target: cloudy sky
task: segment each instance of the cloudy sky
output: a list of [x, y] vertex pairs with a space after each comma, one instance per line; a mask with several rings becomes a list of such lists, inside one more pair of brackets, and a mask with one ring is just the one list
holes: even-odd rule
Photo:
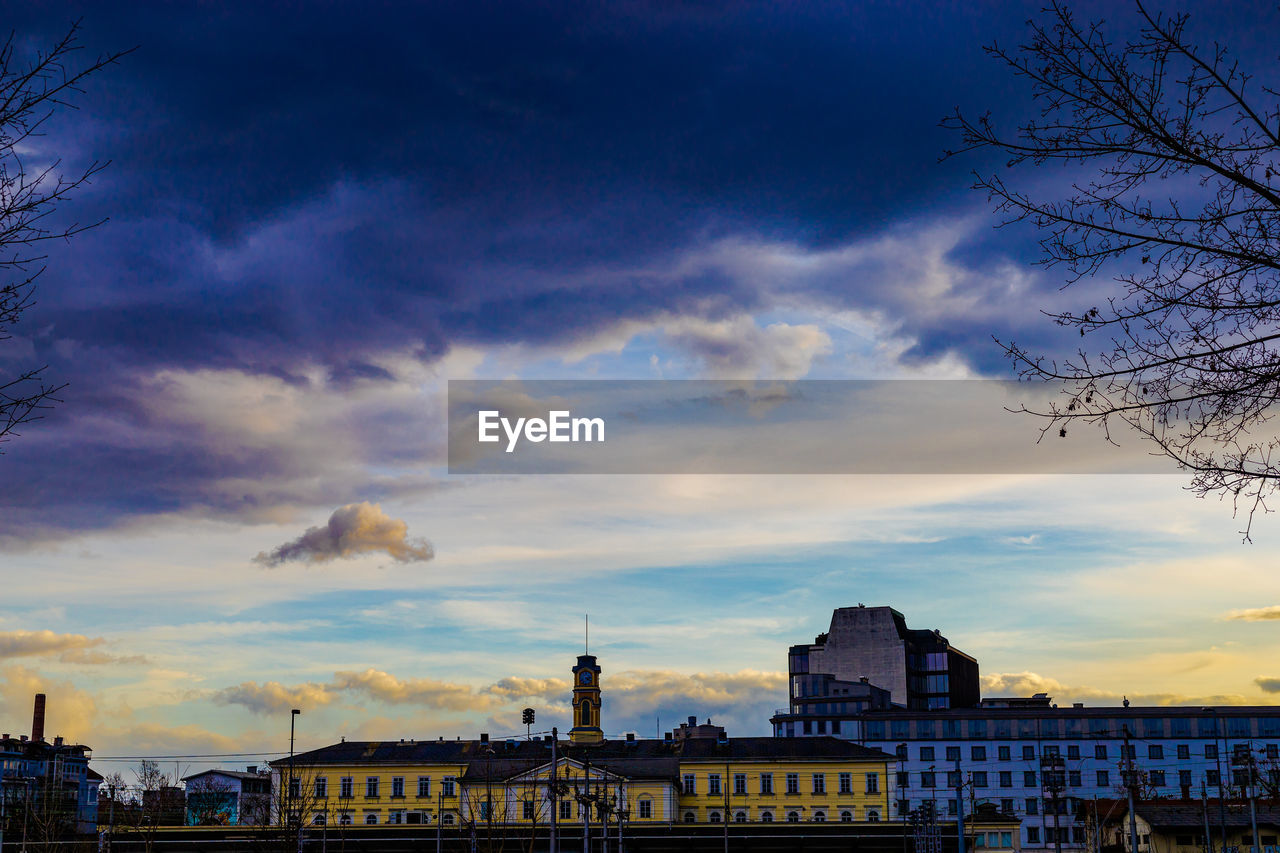
[[[1036, 3], [593, 4], [161, 5], [85, 6], [84, 52], [138, 49], [97, 77], [24, 153], [31, 163], [112, 163], [62, 214], [108, 224], [52, 249], [36, 305], [0, 350], [0, 369], [42, 364], [66, 387], [58, 410], [5, 445], [0, 461], [0, 731], [28, 732], [31, 693], [50, 693], [50, 730], [88, 742], [102, 756], [280, 752], [287, 747], [289, 708], [300, 707], [299, 742], [516, 733], [522, 707], [538, 709], [538, 728], [567, 727], [568, 669], [581, 649], [584, 612], [604, 671], [606, 732], [651, 734], [692, 713], [726, 722], [734, 734], [762, 734], [785, 699], [785, 648], [825, 629], [833, 605], [889, 604], [978, 657], [992, 693], [1049, 691], [1062, 702], [1271, 702], [1280, 690], [1280, 521], [1264, 516], [1244, 546], [1230, 505], [1189, 495], [1179, 475], [455, 476], [445, 465], [447, 379], [936, 378], [1010, 377], [993, 335], [1055, 354], [1073, 343], [1039, 311], [1073, 304], [1106, 282], [1062, 290], [1062, 273], [1038, 267], [1034, 232], [997, 228], [986, 199], [968, 189], [970, 169], [1001, 166], [989, 156], [937, 161], [954, 142], [937, 122], [955, 108], [1030, 116], [1029, 93], [981, 53], [982, 44], [1017, 42]], [[1249, 58], [1273, 63], [1274, 8], [1244, 4], [1193, 21]], [[52, 42], [81, 12], [32, 4], [11, 14], [19, 56]], [[1028, 186], [1053, 186], [1060, 174], [1024, 173]]]

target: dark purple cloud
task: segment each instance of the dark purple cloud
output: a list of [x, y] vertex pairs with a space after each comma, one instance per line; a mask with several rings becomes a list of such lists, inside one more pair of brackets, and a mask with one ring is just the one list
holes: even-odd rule
[[[67, 405], [49, 423], [49, 439], [3, 461], [25, 484], [6, 496], [13, 508], [53, 507], [71, 526], [93, 526], [126, 514], [204, 505], [232, 508], [275, 499], [270, 493], [211, 493], [207, 483], [244, 475], [300, 481], [308, 458], [279, 449], [213, 447], [142, 406], [146, 378], [165, 368], [233, 368], [302, 389], [317, 382], [304, 368], [320, 364], [334, 384], [387, 382], [396, 377], [376, 354], [403, 349], [430, 361], [459, 344], [568, 342], [617, 322], [674, 313], [716, 319], [768, 306], [766, 290], [710, 267], [684, 275], [653, 275], [654, 261], [735, 235], [821, 250], [884, 233], [897, 223], [947, 217], [982, 204], [967, 192], [966, 172], [981, 161], [936, 161], [949, 141], [936, 122], [959, 103], [973, 110], [1018, 104], [1021, 89], [979, 51], [985, 42], [1017, 40], [1038, 2], [988, 7], [956, 2], [908, 7], [888, 1], [851, 4], [631, 3], [236, 4], [140, 4], [15, 7], [8, 22], [31, 44], [50, 39], [81, 13], [88, 50], [139, 49], [89, 85], [80, 110], [51, 124], [48, 146], [69, 159], [110, 158], [113, 165], [73, 207], [77, 220], [109, 215], [111, 223], [55, 251], [37, 306], [21, 328], [32, 356], [69, 387]], [[988, 371], [1002, 368], [991, 333], [1029, 341], [1047, 333], [1040, 317], [947, 318], [909, 310], [888, 276], [817, 277], [795, 286], [814, 303], [884, 311], [919, 343], [908, 359], [954, 351]], [[1025, 232], [959, 246], [950, 258], [977, 302], [995, 297], [1000, 264], [1035, 256]], [[149, 436], [143, 449], [95, 431], [95, 418], [110, 416]], [[1213, 26], [1244, 35], [1246, 48], [1267, 55], [1251, 23], [1215, 11]], [[366, 489], [316, 498], [322, 505], [380, 496]], [[417, 449], [409, 440], [380, 453], [402, 459]]]

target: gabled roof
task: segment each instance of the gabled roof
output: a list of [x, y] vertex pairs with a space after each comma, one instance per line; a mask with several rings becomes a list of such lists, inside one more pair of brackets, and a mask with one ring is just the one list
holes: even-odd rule
[[232, 771], [228, 770], [212, 769], [193, 774], [183, 777], [181, 781], [187, 781], [207, 776], [213, 775], [242, 780], [248, 779], [253, 780], [257, 780], [266, 778], [263, 774], [251, 773], [240, 771]]

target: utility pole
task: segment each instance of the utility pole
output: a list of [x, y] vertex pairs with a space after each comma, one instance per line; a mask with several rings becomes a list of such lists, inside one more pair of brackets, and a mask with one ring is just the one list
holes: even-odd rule
[[552, 727], [552, 748], [551, 775], [549, 790], [551, 809], [549, 849], [549, 853], [558, 853], [557, 825], [558, 813], [557, 760], [558, 728]]
[[965, 817], [963, 797], [964, 786], [960, 760], [956, 758], [955, 765], [955, 770], [957, 778], [955, 791], [957, 812], [957, 846], [958, 853], [965, 853]]
[[1131, 748], [1129, 739], [1130, 733], [1127, 725], [1123, 727], [1124, 742], [1124, 753], [1126, 765], [1126, 785], [1129, 817], [1131, 853], [1138, 853], [1138, 837], [1136, 820], [1134, 788], [1136, 782]]
[[1212, 715], [1214, 723], [1215, 760], [1218, 773], [1219, 804], [1222, 853], [1228, 853], [1227, 824], [1226, 817], [1224, 779], [1222, 768], [1222, 750], [1225, 746], [1225, 742], [1220, 744], [1220, 718], [1215, 708], [1203, 709]]
[[723, 841], [723, 847], [724, 853], [729, 853], [729, 837], [730, 801], [729, 786], [731, 781], [730, 770], [730, 764], [726, 760], [725, 767], [725, 773], [723, 787], [724, 792]]
[[438, 787], [438, 805], [436, 818], [437, 828], [437, 843], [436, 847], [437, 853], [442, 853], [443, 804], [443, 779]]
[[1211, 853], [1211, 839], [1210, 828], [1207, 805], [1207, 792], [1204, 779], [1202, 778], [1201, 783], [1202, 805], [1202, 811], [1204, 827], [1204, 853]]
[[1049, 800], [1052, 804], [1054, 824], [1054, 839], [1055, 853], [1062, 853], [1060, 814], [1060, 794], [1063, 787], [1065, 771], [1065, 764], [1060, 755], [1041, 755], [1041, 776], [1042, 786], [1047, 789], [1050, 795]]
[[1261, 853], [1262, 848], [1258, 834], [1255, 800], [1256, 799], [1255, 758], [1252, 741], [1250, 741], [1248, 756], [1248, 780], [1249, 788], [1248, 792], [1250, 811], [1250, 818], [1252, 837], [1250, 853]]

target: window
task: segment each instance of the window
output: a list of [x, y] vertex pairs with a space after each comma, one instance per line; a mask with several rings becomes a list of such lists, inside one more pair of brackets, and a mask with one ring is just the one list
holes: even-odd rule
[[909, 773], [904, 771], [900, 771], [896, 773], [896, 784], [899, 789], [905, 789], [909, 787]]
[[763, 795], [773, 795], [773, 773], [762, 773], [760, 776], [760, 793]]
[[683, 774], [682, 779], [682, 783], [683, 793], [687, 795], [696, 793], [696, 783], [694, 774]]
[[1267, 759], [1274, 760], [1280, 758], [1280, 745], [1273, 743], [1265, 744], [1265, 752]]
[[[375, 798], [379, 797], [379, 777], [367, 777], [366, 782], [366, 798]], [[366, 824], [368, 821], [366, 817]]]
[[1190, 760], [1190, 752], [1189, 745], [1185, 744], [1179, 744], [1177, 747], [1177, 758], [1180, 760]]
[[375, 813], [366, 813], [364, 820], [365, 825], [374, 825], [378, 823], [378, 815]]
[[1081, 758], [1080, 747], [1078, 744], [1072, 744], [1068, 746], [1068, 760], [1078, 760]]
[[936, 788], [936, 777], [934, 771], [921, 771], [921, 788]]
[[1150, 784], [1155, 787], [1164, 787], [1166, 783], [1165, 780], [1165, 771], [1161, 770], [1151, 770], [1149, 776]]
[[879, 793], [879, 775], [875, 772], [870, 772], [866, 774], [866, 794], [874, 794]]
[[340, 782], [340, 798], [349, 799], [353, 797], [353, 781], [352, 777], [341, 777]]
[[999, 771], [999, 786], [1003, 788], [1008, 788], [1012, 787], [1012, 771]]
[[442, 825], [453, 825], [455, 821], [454, 814], [447, 812], [442, 815], [441, 820]]
[[430, 777], [418, 777], [417, 782], [417, 796], [420, 798], [430, 798]]
[[971, 760], [976, 761], [986, 761], [986, 746], [971, 746]]
[[1058, 745], [1047, 745], [1043, 747], [1042, 756], [1055, 757], [1060, 756], [1060, 750]]
[[957, 816], [958, 810], [956, 801], [953, 799], [948, 799], [948, 805], [947, 812], [949, 816]]
[[397, 810], [389, 812], [387, 823], [398, 825], [404, 823], [404, 812]]
[[1100, 770], [1096, 772], [1096, 785], [1099, 787], [1109, 787], [1109, 771], [1105, 770]]
[[961, 784], [961, 773], [958, 771], [947, 771], [947, 785], [951, 788], [958, 788]]
[[1106, 760], [1108, 756], [1107, 753], [1107, 746], [1104, 744], [1095, 744], [1094, 751], [1094, 758], [1100, 760]]
[[1038, 814], [1039, 808], [1039, 801], [1035, 798], [1028, 798], [1025, 802], [1025, 811], [1027, 815], [1034, 815]]
[[1206, 759], [1217, 759], [1218, 755], [1218, 748], [1216, 744], [1206, 744], [1204, 748], [1204, 755]]
[[1030, 761], [1035, 759], [1035, 747], [1030, 745], [1024, 745], [1022, 751], [1022, 759], [1025, 760]]
[[720, 812], [716, 811], [711, 811], [708, 816], [709, 822], [714, 823], [721, 823], [721, 816]]
[[848, 794], [852, 793], [852, 774], [847, 772], [838, 773], [839, 794]]
[[534, 803], [530, 800], [524, 800], [522, 803], [523, 820], [534, 820]]
[[760, 816], [760, 821], [766, 823], [773, 822], [773, 814], [769, 811], [763, 811]]
[[934, 747], [930, 746], [928, 747], [920, 747], [920, 761], [931, 761], [935, 760], [935, 751]]
[[872, 809], [868, 809], [867, 814], [867, 822], [879, 822], [880, 818], [880, 814], [878, 810]]
[[788, 811], [786, 819], [788, 823], [799, 823], [799, 813], [795, 811]]
[[1179, 786], [1184, 787], [1190, 787], [1192, 784], [1192, 774], [1190, 770], [1179, 770]]
[[317, 777], [314, 781], [314, 797], [317, 799], [327, 799], [327, 777]]
[[825, 774], [819, 773], [814, 773], [812, 776], [812, 792], [815, 794], [822, 794], [826, 793], [825, 778]]
[[799, 783], [798, 784], [799, 774], [797, 773], [788, 773], [786, 776], [786, 794], [797, 794], [799, 793], [798, 789]]
[[291, 777], [289, 787], [289, 796], [294, 799], [300, 799], [301, 795], [301, 782], [299, 778], [295, 777]]
[[740, 810], [734, 813], [734, 821], [738, 823], [743, 823], [747, 822], [747, 812]]
[[653, 816], [653, 803], [651, 799], [643, 798], [638, 801], [638, 808], [639, 818], [644, 819], [651, 819]]
[[1150, 744], [1148, 747], [1148, 758], [1154, 760], [1163, 760], [1163, 746], [1160, 744]]
[[1000, 799], [1000, 808], [1003, 813], [1013, 813], [1015, 808], [1013, 799]]
[[825, 822], [825, 813], [821, 810], [817, 810], [813, 813], [812, 822]]
[[1023, 775], [1024, 779], [1023, 784], [1024, 787], [1036, 787], [1036, 773], [1033, 771], [1024, 771]]
[[986, 788], [988, 785], [987, 773], [983, 771], [976, 771], [971, 774], [972, 785], [976, 788]]
[[391, 796], [401, 798], [405, 796], [404, 789], [405, 791], [404, 777], [392, 777], [392, 785]]
[[896, 748], [896, 758], [899, 760], [908, 760], [908, 748], [906, 744], [899, 744]]
[[322, 826], [326, 824], [327, 820], [326, 815], [318, 813], [314, 815], [312, 821], [312, 825], [318, 826]]
[[455, 796], [455, 787], [456, 781], [454, 777], [447, 776], [442, 779], [442, 795], [447, 798]]
[[[561, 800], [559, 803], [559, 820], [567, 820], [571, 819], [572, 802], [568, 800]], [[692, 822], [692, 820], [686, 814], [686, 822]], [[691, 815], [693, 813], [687, 813]]]
[[849, 810], [842, 810], [840, 814], [840, 822], [853, 822], [853, 813]]
[[708, 795], [721, 795], [721, 778], [720, 774], [708, 774]]
[[1068, 787], [1082, 787], [1082, 775], [1080, 770], [1070, 770], [1068, 773]]
[[344, 813], [340, 815], [339, 823], [344, 826], [352, 824], [352, 816], [348, 813]]
[[1027, 829], [1027, 837], [1028, 843], [1037, 844], [1040, 842], [1040, 836], [1039, 827], [1033, 826], [1029, 826]]
[[747, 775], [744, 773], [734, 773], [733, 780], [734, 788], [733, 793], [736, 795], [746, 795], [747, 791]]
[[1005, 761], [1011, 760], [1011, 748], [1007, 745], [1002, 745], [998, 747], [997, 756], [998, 760]]
[[954, 762], [961, 760], [961, 750], [959, 746], [948, 746], [946, 749], [946, 760]]

